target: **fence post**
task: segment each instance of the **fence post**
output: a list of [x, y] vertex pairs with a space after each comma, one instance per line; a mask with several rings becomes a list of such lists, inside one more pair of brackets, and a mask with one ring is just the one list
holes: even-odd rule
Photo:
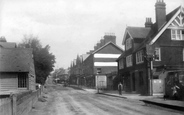
[[12, 115], [17, 115], [17, 98], [16, 94], [13, 94], [12, 97]]

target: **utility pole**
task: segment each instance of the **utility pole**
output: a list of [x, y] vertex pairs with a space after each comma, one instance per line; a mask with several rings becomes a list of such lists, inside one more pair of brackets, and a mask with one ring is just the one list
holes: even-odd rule
[[148, 44], [147, 46], [146, 44], [146, 52], [145, 56], [146, 54], [146, 59], [148, 63], [148, 78], [149, 86], [148, 91], [149, 89], [149, 95], [152, 96], [153, 94], [153, 61], [155, 58], [155, 48], [152, 46]]

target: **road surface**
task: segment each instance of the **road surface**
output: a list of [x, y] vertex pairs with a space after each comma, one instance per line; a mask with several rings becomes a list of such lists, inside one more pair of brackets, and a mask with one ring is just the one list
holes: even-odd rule
[[46, 90], [44, 96], [45, 96], [47, 101], [45, 102], [38, 101], [34, 106], [33, 110], [28, 114], [31, 115], [183, 115], [184, 113], [179, 112], [174, 110], [167, 109], [159, 107], [147, 106], [142, 102], [137, 100], [133, 100], [114, 97], [97, 94], [90, 92], [78, 89], [74, 89], [70, 87], [64, 87], [61, 85], [49, 85]]

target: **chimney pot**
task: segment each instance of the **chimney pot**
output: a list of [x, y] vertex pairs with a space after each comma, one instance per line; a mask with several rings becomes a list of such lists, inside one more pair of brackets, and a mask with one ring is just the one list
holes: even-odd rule
[[145, 27], [151, 27], [152, 25], [152, 23], [151, 18], [146, 18]]

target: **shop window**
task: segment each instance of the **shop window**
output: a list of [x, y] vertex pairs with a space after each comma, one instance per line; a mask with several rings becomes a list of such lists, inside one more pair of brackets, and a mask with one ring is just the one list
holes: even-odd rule
[[179, 83], [184, 86], [184, 73], [180, 73], [179, 76]]

